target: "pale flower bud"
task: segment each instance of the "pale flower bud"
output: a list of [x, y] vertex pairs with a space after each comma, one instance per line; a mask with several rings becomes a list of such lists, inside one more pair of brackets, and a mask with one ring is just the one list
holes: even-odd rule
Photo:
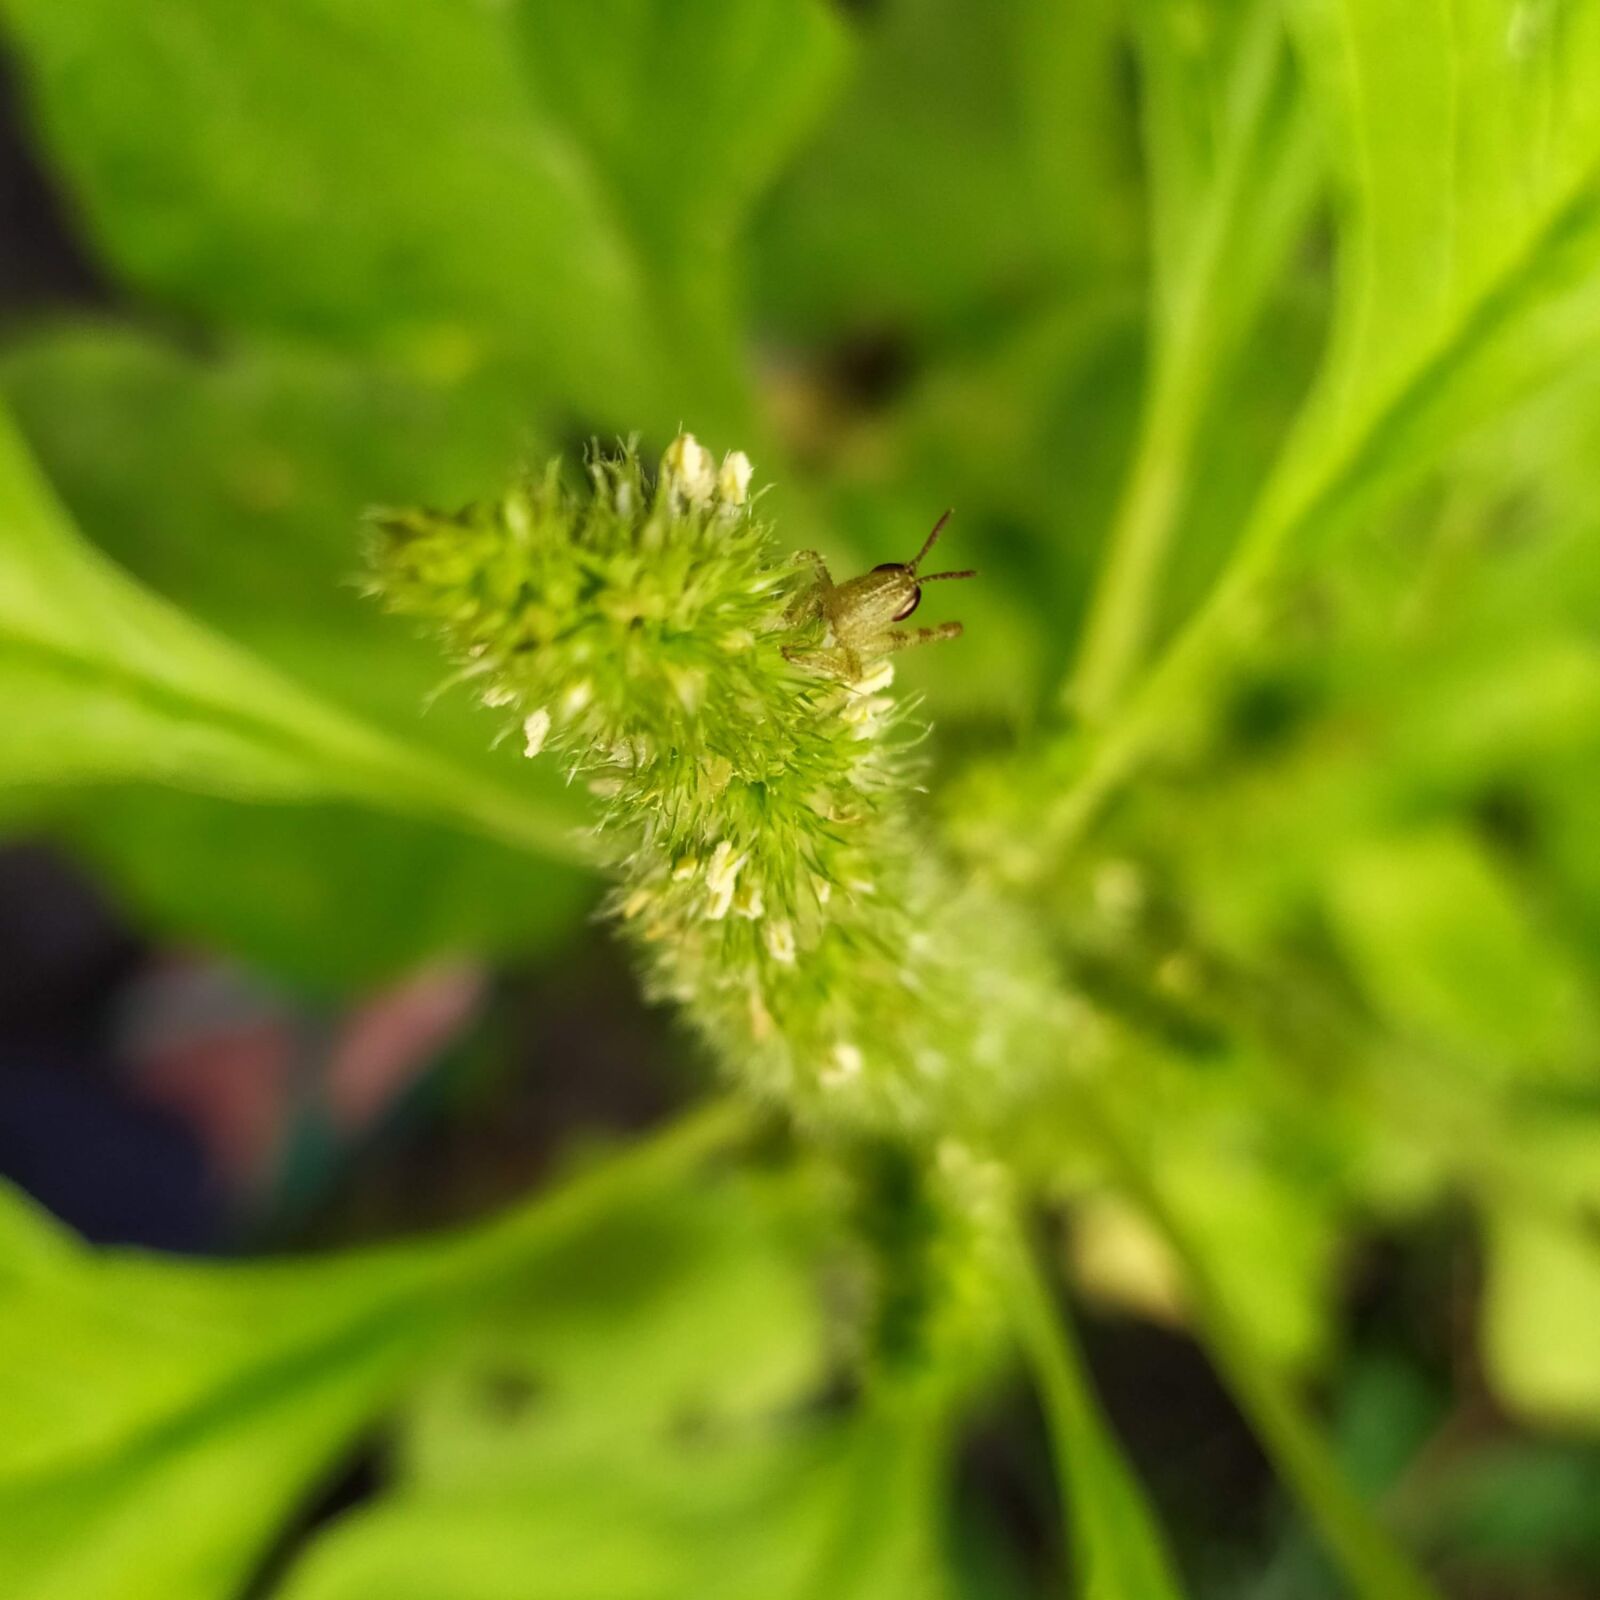
[[717, 495], [725, 506], [742, 506], [746, 501], [754, 467], [743, 451], [732, 451], [725, 456], [717, 479]]
[[678, 435], [667, 448], [662, 459], [662, 471], [672, 490], [690, 505], [703, 504], [710, 500], [717, 487], [717, 477], [710, 455], [690, 433]]

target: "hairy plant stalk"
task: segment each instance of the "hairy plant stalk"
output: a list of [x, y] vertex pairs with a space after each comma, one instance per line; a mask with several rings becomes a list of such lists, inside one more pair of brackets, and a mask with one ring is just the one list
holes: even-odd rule
[[372, 587], [392, 610], [429, 621], [485, 704], [517, 719], [528, 756], [559, 760], [598, 800], [597, 844], [615, 883], [607, 905], [641, 958], [650, 994], [676, 1002], [732, 1075], [807, 1120], [860, 1129], [977, 1135], [1010, 1115], [1061, 1069], [1074, 1009], [1044, 948], [1021, 918], [983, 889], [959, 883], [921, 835], [912, 805], [918, 774], [915, 708], [890, 694], [894, 671], [886, 660], [865, 660], [859, 680], [842, 680], [821, 621], [791, 622], [810, 572], [780, 558], [749, 494], [751, 466], [738, 452], [717, 463], [687, 434], [673, 442], [652, 482], [633, 449], [591, 463], [581, 491], [564, 484], [558, 463], [496, 500], [450, 515], [422, 510], [376, 514]]

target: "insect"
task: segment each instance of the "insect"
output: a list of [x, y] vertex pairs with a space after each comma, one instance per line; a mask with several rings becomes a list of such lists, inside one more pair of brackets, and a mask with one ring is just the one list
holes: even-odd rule
[[907, 630], [894, 626], [910, 617], [920, 603], [923, 583], [977, 577], [977, 572], [968, 570], [919, 575], [918, 568], [939, 537], [952, 513], [948, 509], [937, 521], [917, 556], [909, 563], [883, 563], [861, 576], [835, 585], [821, 556], [816, 551], [802, 551], [795, 560], [813, 565], [816, 582], [790, 605], [786, 618], [792, 625], [822, 617], [830, 630], [831, 648], [807, 651], [785, 648], [784, 655], [795, 662], [814, 662], [826, 668], [840, 669], [851, 681], [861, 678], [863, 661], [911, 647], [960, 636], [963, 625], [957, 621]]

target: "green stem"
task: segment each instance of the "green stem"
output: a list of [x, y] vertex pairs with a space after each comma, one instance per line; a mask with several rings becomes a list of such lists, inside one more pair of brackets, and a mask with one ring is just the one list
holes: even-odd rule
[[454, 1268], [475, 1281], [492, 1280], [501, 1269], [518, 1267], [545, 1251], [560, 1247], [616, 1210], [647, 1199], [652, 1191], [668, 1186], [751, 1131], [753, 1118], [748, 1102], [729, 1096], [698, 1107], [654, 1135], [595, 1165], [550, 1193], [544, 1193], [486, 1227], [469, 1233], [459, 1240]]
[[[1223, 139], [1197, 225], [1168, 292], [1154, 294], [1153, 373], [1138, 445], [1110, 531], [1106, 554], [1066, 698], [1072, 710], [1091, 724], [1103, 723], [1119, 703], [1149, 647], [1163, 572], [1186, 497], [1197, 434], [1228, 357], [1247, 332], [1260, 300], [1236, 305], [1241, 230], [1268, 226], [1258, 214], [1273, 186], [1262, 179], [1274, 169], [1284, 196], [1310, 192], [1308, 154], [1272, 114], [1283, 63], [1282, 27], [1273, 7], [1257, 9], [1236, 62]], [[1298, 204], [1290, 200], [1281, 217], [1296, 216]], [[1293, 237], [1291, 226], [1281, 227], [1281, 245]]]
[[1329, 436], [1328, 406], [1338, 368], [1327, 363], [1223, 573], [1204, 602], [1151, 667], [1115, 722], [1093, 741], [1076, 781], [1045, 811], [1030, 872], [1041, 873], [1075, 843], [1108, 800], [1158, 745], [1170, 723], [1206, 704], [1207, 679], [1230, 661], [1238, 633], [1247, 627], [1273, 581], [1280, 578], [1285, 554], [1312, 529], [1328, 526], [1348, 511], [1367, 479], [1381, 478], [1393, 441], [1425, 419], [1452, 372], [1503, 331], [1537, 280], [1547, 252], [1593, 221], [1596, 201], [1586, 187], [1556, 211], [1503, 275], [1487, 285], [1460, 318], [1457, 330], [1361, 421]]
[[1349, 1485], [1331, 1453], [1311, 1424], [1275, 1366], [1257, 1349], [1244, 1327], [1235, 1319], [1207, 1261], [1093, 1090], [1085, 1086], [1077, 1099], [1085, 1124], [1099, 1143], [1115, 1177], [1156, 1226], [1180, 1264], [1201, 1337], [1229, 1389], [1356, 1595], [1366, 1600], [1439, 1600], [1431, 1584], [1380, 1526]]
[[1025, 1222], [1011, 1218], [1002, 1245], [1002, 1285], [1014, 1331], [1035, 1379], [1049, 1428], [1064, 1527], [1069, 1528], [1079, 1592], [1089, 1600], [1177, 1600], [1180, 1592], [1156, 1521], [1101, 1412], [1077, 1344]]
[[1073, 710], [1088, 722], [1102, 723], [1114, 708], [1146, 650], [1152, 630], [1156, 596], [1186, 488], [1200, 407], [1196, 398], [1197, 384], [1181, 374], [1167, 394], [1157, 396], [1141, 432], [1138, 449], [1110, 531], [1107, 553], [1087, 619], [1079, 657], [1066, 696]]

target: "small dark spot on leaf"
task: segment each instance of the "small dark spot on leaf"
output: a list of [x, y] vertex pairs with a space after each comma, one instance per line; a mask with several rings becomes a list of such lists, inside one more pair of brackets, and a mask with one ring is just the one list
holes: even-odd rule
[[1538, 842], [1538, 816], [1533, 800], [1525, 791], [1509, 783], [1498, 783], [1490, 786], [1479, 795], [1473, 806], [1473, 821], [1490, 845], [1517, 855], [1532, 853]]
[[494, 1369], [484, 1373], [479, 1380], [479, 1400], [484, 1410], [499, 1420], [509, 1423], [521, 1420], [537, 1404], [544, 1392], [544, 1386], [534, 1374], [514, 1369]]

